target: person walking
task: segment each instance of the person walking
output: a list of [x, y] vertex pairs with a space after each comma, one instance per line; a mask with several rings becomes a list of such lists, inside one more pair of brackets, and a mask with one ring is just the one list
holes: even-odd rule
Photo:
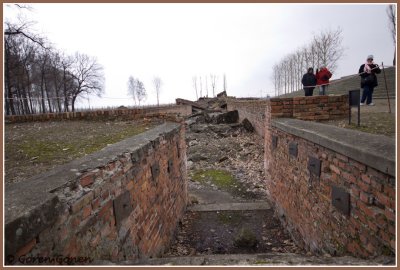
[[319, 87], [319, 95], [326, 95], [326, 92], [329, 84], [329, 80], [332, 76], [332, 74], [325, 66], [321, 66], [319, 70], [317, 68], [316, 73], [317, 84]]
[[315, 87], [317, 82], [315, 74], [313, 73], [313, 69], [311, 66], [309, 69], [308, 67], [307, 73], [303, 75], [302, 80], [303, 87], [305, 92], [305, 96], [313, 96], [313, 91]]
[[374, 106], [374, 103], [372, 103], [372, 97], [374, 88], [378, 85], [376, 74], [382, 73], [378, 65], [373, 62], [373, 55], [368, 55], [366, 63], [361, 65], [358, 73], [360, 77], [361, 75], [361, 87], [363, 90], [362, 97], [360, 103], [361, 106], [365, 105], [365, 101], [368, 106]]

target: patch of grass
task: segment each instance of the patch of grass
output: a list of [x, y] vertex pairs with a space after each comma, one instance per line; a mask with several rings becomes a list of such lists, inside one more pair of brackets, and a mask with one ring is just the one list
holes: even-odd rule
[[5, 180], [7, 183], [12, 182], [19, 182], [63, 164], [97, 151], [109, 145], [115, 143], [143, 132], [161, 123], [160, 121], [142, 121], [65, 121], [25, 123], [9, 124], [5, 125], [4, 131], [5, 153]]
[[113, 144], [129, 137], [134, 136], [145, 131], [145, 126], [128, 126], [124, 129], [117, 132], [105, 134], [101, 133], [88, 136], [82, 135], [79, 140], [71, 142], [66, 141], [61, 138], [55, 138], [52, 140], [43, 140], [35, 138], [26, 138], [20, 147], [21, 151], [25, 154], [27, 159], [32, 160], [32, 158], [35, 162], [48, 163], [53, 161], [56, 159], [63, 159], [66, 155], [70, 158], [78, 158], [83, 156], [100, 150], [109, 144]]
[[[49, 141], [44, 141], [26, 140], [21, 146], [21, 151], [25, 154], [27, 159], [34, 160], [38, 162], [48, 162], [55, 159], [56, 157], [60, 156], [60, 152], [67, 151], [70, 155], [73, 146], [66, 143]], [[62, 150], [66, 148], [68, 150]]]
[[192, 179], [198, 182], [203, 183], [207, 183], [208, 181], [220, 188], [223, 189], [229, 189], [237, 185], [237, 181], [236, 180], [232, 175], [232, 174], [226, 171], [222, 170], [202, 170], [194, 173]]
[[239, 195], [245, 194], [245, 189], [243, 186], [230, 172], [222, 170], [202, 170], [194, 172], [192, 179], [195, 181], [204, 184], [212, 184], [220, 189], [225, 190], [234, 194]]
[[361, 114], [360, 126], [357, 125], [357, 115], [353, 113], [352, 116], [352, 123], [350, 124], [348, 123], [348, 119], [336, 120], [325, 122], [328, 124], [332, 124], [344, 128], [351, 129], [373, 134], [381, 135], [385, 135], [390, 137], [394, 137], [396, 133], [395, 129], [395, 125], [396, 119], [394, 113], [378, 112], [373, 113], [365, 113]]
[[271, 262], [264, 260], [257, 260], [257, 262], [256, 260], [254, 264], [259, 265], [268, 264], [272, 263]]
[[244, 184], [239, 181], [229, 172], [224, 170], [218, 170], [213, 169], [209, 170], [202, 170], [194, 171], [191, 177], [192, 180], [207, 185], [213, 184], [220, 189], [231, 193], [236, 196], [252, 199], [255, 197], [254, 193], [248, 191]]

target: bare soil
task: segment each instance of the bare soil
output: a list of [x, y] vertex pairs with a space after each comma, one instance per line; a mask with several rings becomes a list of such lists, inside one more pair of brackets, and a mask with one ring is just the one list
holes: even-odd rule
[[257, 253], [271, 252], [294, 253], [301, 253], [302, 251], [291, 239], [290, 235], [283, 229], [278, 219], [274, 217], [274, 213], [272, 209], [269, 210], [243, 211], [229, 211], [187, 212], [179, 229], [179, 233], [176, 240], [171, 247], [168, 255], [173, 256], [181, 256], [209, 254], [234, 254]]
[[146, 120], [142, 121], [63, 121], [5, 124], [4, 140], [5, 144], [5, 183], [19, 182], [49, 170], [55, 167], [99, 150], [110, 144], [112, 144], [145, 131], [160, 123], [160, 120]]

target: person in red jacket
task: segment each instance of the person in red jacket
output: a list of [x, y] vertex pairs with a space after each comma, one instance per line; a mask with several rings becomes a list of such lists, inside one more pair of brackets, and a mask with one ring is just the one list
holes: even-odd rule
[[317, 84], [319, 87], [319, 95], [326, 95], [327, 88], [329, 84], [329, 80], [332, 76], [331, 72], [324, 66], [321, 66], [319, 70], [317, 68], [316, 74]]

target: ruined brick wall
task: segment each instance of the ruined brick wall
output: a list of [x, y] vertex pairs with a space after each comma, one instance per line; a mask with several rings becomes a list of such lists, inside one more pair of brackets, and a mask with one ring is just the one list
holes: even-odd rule
[[[306, 249], [316, 253], [328, 253], [332, 255], [350, 254], [365, 258], [381, 255], [395, 254], [395, 142], [391, 139], [375, 135], [332, 127], [328, 131], [328, 125], [291, 119], [272, 119], [271, 114], [271, 106], [266, 107], [265, 158], [266, 182], [272, 200], [278, 210], [278, 214], [292, 234]], [[369, 152], [361, 148], [371, 143]], [[377, 140], [375, 152], [373, 149], [373, 140]], [[313, 168], [320, 166], [319, 175]], [[387, 148], [386, 152], [380, 153], [381, 148]], [[350, 144], [345, 138], [353, 138]]]
[[263, 137], [264, 135], [265, 110], [265, 107], [268, 101], [264, 100], [243, 100], [227, 99], [227, 110], [230, 111], [237, 110], [239, 114], [239, 122], [243, 121], [246, 117], [252, 124], [257, 134]]
[[117, 119], [138, 119], [144, 117], [153, 117], [151, 116], [162, 117], [171, 114], [182, 116], [186, 116], [192, 114], [192, 107], [189, 105], [174, 105], [172, 106], [164, 106], [147, 108], [135, 109], [124, 109], [102, 110], [97, 110], [81, 112], [50, 113], [43, 114], [21, 115], [5, 116], [5, 122], [13, 123], [22, 122], [39, 121], [62, 120], [75, 120], [86, 120]]
[[342, 95], [340, 96], [318, 96], [304, 97], [282, 98], [273, 98], [270, 100], [271, 108], [272, 117], [289, 117], [303, 120], [316, 121], [320, 121], [347, 118], [349, 110], [348, 95]]
[[265, 129], [265, 110], [267, 106], [271, 106], [271, 112], [273, 117], [287, 117], [312, 121], [323, 121], [337, 119], [341, 119], [347, 117], [349, 108], [348, 101], [348, 95], [343, 95], [341, 96], [319, 96], [305, 97], [283, 98], [272, 98], [269, 100], [241, 100], [229, 99], [227, 102], [228, 111], [238, 110], [240, 122], [245, 118], [246, 118], [250, 121], [259, 135], [264, 137]]
[[6, 241], [5, 256], [11, 260], [5, 263], [16, 263], [19, 259], [39, 256], [52, 258], [59, 256], [70, 258], [85, 257], [95, 260], [110, 260], [114, 261], [132, 259], [159, 255], [167, 248], [179, 221], [185, 211], [187, 200], [186, 161], [186, 145], [183, 125], [175, 123], [166, 123], [154, 129], [123, 141], [93, 154], [23, 183], [6, 186]]

